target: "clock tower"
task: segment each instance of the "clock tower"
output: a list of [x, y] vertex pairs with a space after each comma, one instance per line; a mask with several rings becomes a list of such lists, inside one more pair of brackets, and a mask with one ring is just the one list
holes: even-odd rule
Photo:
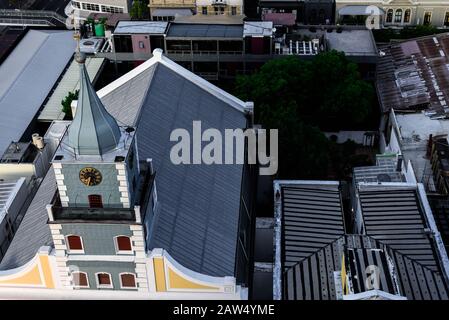
[[156, 197], [151, 165], [145, 162], [139, 164], [135, 128], [120, 126], [111, 114], [105, 108], [94, 90], [85, 67], [85, 56], [78, 52], [75, 57], [80, 69], [80, 91], [74, 118], [65, 133], [55, 154], [52, 163], [58, 190], [52, 204], [47, 207], [49, 222], [55, 248], [60, 276], [68, 289], [148, 290], [147, 275], [145, 271], [146, 229], [142, 223], [149, 220], [146, 215], [151, 216]]
[[134, 200], [139, 176], [139, 164], [136, 155], [135, 133], [134, 128], [126, 127], [120, 127], [117, 122], [106, 110], [91, 84], [84, 64], [85, 60], [84, 55], [78, 53], [76, 59], [80, 67], [80, 91], [75, 116], [53, 159], [53, 167], [55, 171], [61, 203], [63, 207], [116, 208], [130, 208]]

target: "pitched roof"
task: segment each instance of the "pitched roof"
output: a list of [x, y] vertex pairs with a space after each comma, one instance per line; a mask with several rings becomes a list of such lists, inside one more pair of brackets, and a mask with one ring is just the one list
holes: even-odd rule
[[52, 245], [53, 243], [49, 228], [47, 224], [48, 218], [46, 209], [46, 205], [50, 203], [56, 191], [56, 182], [53, 170], [49, 170], [42, 182], [27, 211], [5, 255], [0, 263], [0, 270], [11, 269], [21, 266], [30, 261], [38, 251], [41, 246], [45, 246]]
[[340, 205], [338, 183], [318, 181], [275, 181], [275, 192], [279, 191], [279, 199], [276, 203], [276, 256], [274, 278], [274, 291], [276, 299], [315, 300], [333, 300], [343, 297], [340, 275], [343, 268], [347, 272], [354, 295], [373, 290], [367, 283], [368, 277], [367, 268], [375, 266], [379, 276], [378, 290], [391, 294], [393, 298], [401, 296], [414, 300], [449, 299], [449, 290], [443, 267], [445, 259], [438, 256], [439, 245], [424, 230], [430, 226], [421, 204], [416, 186], [397, 183], [389, 187], [372, 184], [373, 189], [366, 184], [359, 190], [358, 196], [360, 200], [366, 235], [344, 234], [342, 223], [343, 210]]
[[[193, 120], [202, 120], [203, 129], [210, 127], [222, 131], [226, 128], [246, 128], [245, 103], [190, 72], [155, 51], [154, 57], [99, 91], [98, 94], [107, 110], [115, 117], [119, 123], [138, 126], [136, 130], [139, 159], [144, 160], [152, 157], [156, 175], [156, 183], [158, 195], [158, 204], [149, 241], [149, 248], [165, 248], [173, 258], [186, 267], [195, 271], [215, 276], [227, 276], [234, 275], [238, 230], [242, 173], [242, 165], [173, 165], [170, 160], [170, 133], [175, 128], [184, 128], [191, 133]], [[34, 206], [29, 209], [26, 215], [30, 221], [46, 215], [44, 204], [50, 203], [49, 197], [41, 197]], [[50, 233], [48, 227], [36, 230], [28, 224], [22, 228], [22, 233], [35, 232], [40, 240], [31, 242], [38, 247], [43, 246]], [[24, 250], [31, 240], [27, 239], [28, 243], [23, 243], [25, 236], [18, 237], [19, 231], [13, 241], [15, 247], [6, 253], [12, 257], [7, 260], [13, 261], [15, 255], [22, 255], [17, 249]], [[47, 190], [47, 184], [55, 185], [54, 177], [49, 173], [43, 185]], [[38, 250], [25, 249], [30, 260]], [[5, 267], [13, 267], [14, 263], [10, 262]], [[22, 258], [15, 266], [23, 264]], [[2, 262], [1, 269], [5, 268]]]

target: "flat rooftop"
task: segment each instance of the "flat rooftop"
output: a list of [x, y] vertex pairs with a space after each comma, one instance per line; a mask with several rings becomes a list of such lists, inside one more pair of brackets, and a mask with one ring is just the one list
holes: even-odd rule
[[343, 29], [341, 33], [337, 33], [335, 29], [331, 32], [325, 32], [325, 38], [328, 43], [329, 49], [333, 50], [342, 51], [348, 56], [353, 55], [371, 55], [378, 56], [377, 48], [371, 31], [366, 29], [361, 30], [355, 29]]
[[419, 38], [391, 44], [379, 48], [382, 53], [379, 59], [376, 85], [382, 108], [387, 113], [390, 109], [401, 110], [416, 110], [425, 109], [430, 117], [435, 118], [447, 117], [449, 110], [449, 32], [437, 35]]
[[114, 30], [114, 34], [165, 34], [169, 22], [159, 21], [119, 21], [115, 29]]
[[171, 24], [167, 34], [167, 38], [217, 38], [238, 39], [243, 40], [243, 24], [237, 25], [211, 24], [182, 24]]

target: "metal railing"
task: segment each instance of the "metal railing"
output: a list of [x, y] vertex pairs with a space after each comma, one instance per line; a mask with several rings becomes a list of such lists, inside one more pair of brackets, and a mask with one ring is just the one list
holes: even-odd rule
[[33, 24], [33, 21], [47, 21], [46, 25], [55, 25], [50, 20], [55, 20], [62, 24], [66, 24], [66, 18], [53, 11], [41, 10], [29, 10], [7, 9], [0, 9], [0, 20], [4, 20], [8, 19], [13, 20], [22, 20], [27, 23], [21, 23], [24, 24]]

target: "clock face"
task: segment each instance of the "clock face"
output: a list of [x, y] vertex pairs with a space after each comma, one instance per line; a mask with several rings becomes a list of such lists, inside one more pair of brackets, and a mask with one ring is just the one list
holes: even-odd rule
[[94, 186], [100, 184], [102, 180], [102, 176], [99, 170], [96, 169], [92, 167], [86, 167], [82, 169], [81, 170], [79, 174], [80, 181], [86, 185], [87, 186]]

